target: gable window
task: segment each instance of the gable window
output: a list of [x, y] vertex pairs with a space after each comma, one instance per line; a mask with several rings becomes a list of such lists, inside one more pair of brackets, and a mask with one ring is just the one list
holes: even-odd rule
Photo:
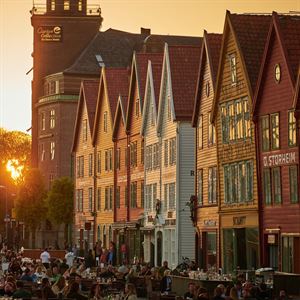
[[151, 99], [150, 112], [151, 126], [154, 126], [154, 106], [152, 101]]
[[199, 169], [198, 172], [197, 177], [198, 175], [197, 179], [198, 183], [198, 190], [197, 188], [198, 194], [197, 196], [198, 200], [198, 205], [202, 205], [203, 203], [203, 169]]
[[222, 142], [224, 143], [228, 143], [229, 139], [229, 119], [228, 108], [227, 104], [222, 104], [221, 107], [221, 115], [222, 133]]
[[45, 112], [42, 112], [41, 115], [41, 129], [44, 130], [45, 130], [46, 121], [46, 117]]
[[104, 125], [103, 123], [103, 128], [104, 132], [107, 132], [107, 128], [108, 126], [107, 122], [108, 122], [107, 116], [107, 112], [108, 111], [104, 112], [103, 119]]
[[244, 104], [240, 101], [236, 101], [235, 104], [235, 111], [236, 117], [235, 115], [236, 131], [236, 138], [239, 139], [243, 138], [243, 109], [242, 104]]
[[216, 203], [217, 201], [217, 168], [215, 167], [210, 167], [208, 170], [208, 202], [211, 203]]
[[170, 153], [169, 152], [170, 159], [169, 164], [172, 165], [176, 164], [176, 138], [173, 138], [169, 140], [169, 151]]
[[101, 173], [101, 151], [98, 151], [97, 154], [97, 172], [100, 173]]
[[237, 73], [236, 62], [236, 58], [235, 54], [231, 54], [229, 57], [230, 62], [230, 66], [231, 82], [232, 84], [236, 84], [237, 82]]
[[260, 118], [261, 137], [262, 143], [262, 151], [269, 151], [270, 149], [270, 136], [269, 119], [269, 115], [268, 115]]
[[290, 196], [290, 202], [293, 203], [298, 203], [298, 176], [297, 165], [293, 166], [289, 166], [289, 178]]
[[164, 143], [164, 165], [167, 166], [168, 166], [168, 152], [169, 154], [168, 149], [168, 140], [165, 140]]
[[132, 184], [131, 182], [130, 191], [130, 207], [132, 208], [136, 208], [137, 206], [137, 182], [133, 182]]
[[70, 10], [70, 0], [64, 0], [64, 10]]
[[89, 155], [89, 176], [92, 176], [93, 174], [93, 155], [91, 152]]
[[93, 188], [89, 188], [88, 191], [88, 197], [89, 201], [88, 199], [89, 207], [89, 211], [92, 212], [93, 210]]
[[200, 115], [198, 123], [198, 148], [201, 149], [203, 148], [203, 115]]
[[167, 100], [167, 114], [168, 120], [171, 120], [171, 100], [170, 95], [168, 95]]
[[77, 159], [77, 177], [83, 177], [84, 175], [84, 158], [83, 156], [79, 156]]
[[288, 114], [288, 144], [291, 148], [292, 147], [296, 145], [296, 119], [294, 115], [294, 111], [289, 111]]
[[51, 142], [50, 145], [50, 159], [53, 160], [54, 160], [55, 156], [55, 142]]
[[135, 102], [135, 114], [138, 119], [139, 116], [139, 109], [140, 111], [139, 103], [139, 99], [137, 98]]
[[216, 137], [215, 131], [215, 127], [213, 123], [211, 121], [211, 112], [209, 112], [208, 115], [208, 144], [210, 145], [214, 145], [215, 143], [215, 135]]
[[50, 112], [50, 127], [51, 129], [55, 128], [55, 111], [53, 108]]
[[275, 113], [270, 115], [271, 127], [271, 149], [274, 150], [279, 149], [279, 113]]
[[116, 205], [116, 208], [120, 208], [120, 186], [117, 186], [116, 189], [116, 197], [115, 201]]
[[112, 149], [108, 149], [106, 150], [105, 151], [105, 171], [112, 171]]
[[87, 119], [84, 119], [82, 125], [82, 130], [83, 142], [86, 142], [87, 140]]

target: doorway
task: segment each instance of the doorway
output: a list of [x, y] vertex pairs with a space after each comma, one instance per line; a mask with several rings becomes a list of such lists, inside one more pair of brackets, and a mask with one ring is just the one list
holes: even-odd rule
[[162, 246], [163, 238], [162, 233], [163, 232], [159, 231], [157, 233], [157, 239], [156, 243], [157, 247], [157, 266], [162, 266]]

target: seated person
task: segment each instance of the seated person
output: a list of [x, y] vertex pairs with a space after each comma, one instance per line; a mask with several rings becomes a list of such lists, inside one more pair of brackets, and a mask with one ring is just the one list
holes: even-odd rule
[[87, 300], [88, 298], [80, 293], [79, 286], [78, 282], [75, 281], [71, 283], [70, 289], [67, 295], [67, 299], [68, 298], [79, 300]]
[[56, 296], [54, 292], [52, 291], [50, 283], [48, 277], [47, 279], [46, 277], [42, 279], [41, 288], [42, 295], [42, 299], [55, 298], [56, 298]]
[[100, 300], [104, 298], [105, 296], [102, 290], [101, 291], [101, 286], [98, 284], [94, 284], [92, 287], [90, 292], [89, 299], [93, 299], [96, 300], [94, 299]]
[[147, 263], [141, 270], [139, 274], [141, 276], [147, 276], [151, 275], [151, 268], [149, 263]]
[[31, 273], [29, 268], [26, 268], [20, 279], [20, 280], [24, 281], [33, 282], [33, 278], [30, 273]]
[[82, 291], [88, 291], [88, 288], [82, 283], [82, 279], [81, 275], [76, 273], [74, 277], [74, 281], [78, 283], [79, 287], [79, 291], [81, 292]]
[[111, 278], [115, 277], [116, 279], [116, 276], [113, 268], [112, 265], [109, 265], [107, 268], [107, 270], [101, 272], [99, 275], [101, 278]]
[[190, 300], [195, 298], [196, 296], [196, 287], [195, 283], [191, 282], [188, 285], [188, 290], [184, 295], [184, 299]]
[[118, 273], [121, 273], [123, 275], [127, 274], [129, 271], [129, 270], [126, 265], [126, 263], [124, 260], [122, 264], [118, 269]]
[[24, 289], [24, 283], [21, 281], [17, 281], [16, 284], [17, 289], [16, 290], [13, 294], [14, 295], [12, 295], [14, 299], [17, 298], [27, 299], [31, 299], [31, 293], [28, 291]]

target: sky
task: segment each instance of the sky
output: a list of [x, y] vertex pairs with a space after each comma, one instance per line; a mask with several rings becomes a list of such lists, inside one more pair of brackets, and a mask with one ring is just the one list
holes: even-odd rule
[[[270, 13], [274, 11], [287, 13], [291, 11], [300, 11], [300, 0], [182, 0], [87, 0], [91, 4], [100, 4], [104, 20], [101, 30], [112, 28], [132, 32], [139, 32], [141, 27], [151, 28], [151, 33], [202, 36], [204, 28], [209, 32], [222, 33], [226, 9], [238, 13]], [[33, 5], [33, 0], [6, 0], [0, 0], [0, 126], [10, 130], [17, 130], [24, 131], [31, 127], [31, 88], [32, 72], [26, 75], [32, 66], [32, 62], [33, 36], [29, 12]], [[36, 4], [41, 3], [45, 0], [34, 0]]]

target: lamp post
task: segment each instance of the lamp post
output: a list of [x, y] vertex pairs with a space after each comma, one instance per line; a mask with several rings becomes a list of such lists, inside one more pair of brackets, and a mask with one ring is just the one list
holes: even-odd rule
[[8, 211], [7, 194], [7, 187], [3, 185], [0, 185], [0, 189], [5, 189], [5, 219], [4, 217], [5, 225], [5, 238], [7, 244], [8, 236]]

